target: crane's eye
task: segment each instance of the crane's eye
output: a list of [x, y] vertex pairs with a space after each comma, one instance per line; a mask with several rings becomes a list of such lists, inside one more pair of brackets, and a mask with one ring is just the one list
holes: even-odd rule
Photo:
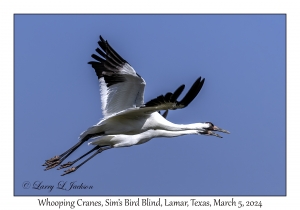
[[210, 127], [214, 127], [214, 124], [210, 122], [205, 122], [211, 125], [210, 126]]

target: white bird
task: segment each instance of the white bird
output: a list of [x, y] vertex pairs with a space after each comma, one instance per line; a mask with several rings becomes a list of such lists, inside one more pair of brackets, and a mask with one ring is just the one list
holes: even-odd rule
[[[93, 54], [91, 55], [96, 61], [89, 62], [94, 69], [99, 80], [103, 119], [95, 125], [89, 128], [80, 135], [79, 142], [65, 152], [48, 160], [45, 161], [46, 170], [56, 167], [80, 146], [89, 139], [100, 136], [117, 135], [129, 135], [144, 134], [144, 132], [149, 130], [176, 131], [184, 131], [188, 130], [205, 131], [211, 130], [229, 133], [229, 132], [215, 126], [211, 123], [196, 123], [184, 125], [182, 124], [175, 124], [167, 120], [157, 112], [160, 110], [172, 110], [184, 108], [195, 98], [203, 86], [205, 79], [198, 78], [194, 83], [183, 99], [179, 101], [176, 100], [182, 92], [185, 86], [181, 85], [173, 94], [169, 92], [145, 103], [144, 102], [144, 89], [146, 84], [143, 78], [133, 69], [129, 63], [125, 60], [100, 36], [99, 47], [95, 50], [100, 56]], [[156, 136], [156, 134], [152, 132], [152, 136]]]
[[[146, 143], [153, 138], [164, 137], [168, 137], [168, 138], [181, 136], [184, 135], [196, 134], [197, 135], [209, 135], [216, 136], [222, 138], [221, 136], [217, 134], [210, 130], [205, 129], [197, 130], [170, 131], [164, 130], [150, 130], [145, 131], [139, 134], [131, 135], [120, 134], [114, 135], [108, 135], [102, 136], [95, 138], [92, 142], [88, 143], [92, 145], [98, 145], [77, 159], [73, 161], [69, 161], [68, 163], [61, 165], [60, 169], [71, 166], [72, 165], [87, 155], [96, 150], [98, 150], [95, 153], [80, 164], [76, 166], [64, 171], [65, 173], [61, 176], [71, 173], [75, 171], [84, 164], [98, 154], [105, 150], [113, 148], [129, 147], [132, 146]], [[211, 128], [213, 128], [214, 124], [211, 124]], [[165, 115], [168, 113], [166, 112], [163, 114]]]

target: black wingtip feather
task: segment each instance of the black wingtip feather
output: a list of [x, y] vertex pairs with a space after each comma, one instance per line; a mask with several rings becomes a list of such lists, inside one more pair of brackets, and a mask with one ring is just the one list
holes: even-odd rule
[[166, 118], [168, 114], [168, 110], [167, 110], [161, 115], [165, 118]]
[[105, 42], [99, 41], [98, 40], [98, 44], [102, 50], [106, 53], [107, 53], [107, 48]]
[[189, 105], [198, 94], [200, 91], [204, 83], [205, 80], [204, 77], [202, 81], [200, 76], [194, 83], [188, 92], [183, 99], [179, 102], [178, 101], [178, 105], [185, 107]]
[[101, 37], [99, 37], [102, 42], [106, 42], [105, 41], [101, 35], [99, 36]]
[[184, 84], [182, 85], [178, 88], [177, 87], [177, 91], [176, 89], [170, 99], [171, 102], [175, 102], [182, 92], [184, 90], [185, 86]]
[[107, 41], [106, 42], [107, 48], [110, 53], [111, 54], [120, 61], [120, 62], [125, 63], [127, 62], [128, 63], [125, 59], [124, 59], [111, 47]]
[[100, 62], [104, 62], [105, 60], [97, 55], [96, 54], [92, 54], [91, 57]]
[[104, 58], [106, 57], [106, 55], [101, 49], [97, 48], [96, 49], [95, 51], [98, 53]]
[[167, 92], [169, 93], [165, 94], [165, 99], [166, 101], [170, 101], [171, 98], [173, 94], [171, 92]]

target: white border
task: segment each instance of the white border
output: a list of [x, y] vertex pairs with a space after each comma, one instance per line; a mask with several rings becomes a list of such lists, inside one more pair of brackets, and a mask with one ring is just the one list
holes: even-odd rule
[[[299, 95], [298, 86], [299, 70], [299, 57], [300, 53], [299, 48], [299, 24], [300, 16], [296, 1], [270, 1], [258, 0], [244, 1], [238, 0], [184, 1], [170, 1], [154, 0], [146, 2], [129, 0], [123, 1], [100, 1], [102, 0], [93, 1], [87, 0], [78, 2], [74, 1], [64, 1], [58, 0], [46, 1], [28, 0], [24, 1], [18, 0], [7, 1], [3, 0], [0, 4], [1, 16], [1, 45], [0, 55], [1, 65], [0, 77], [1, 107], [1, 155], [0, 159], [1, 169], [1, 206], [5, 209], [11, 209], [29, 207], [32, 209], [39, 209], [38, 203], [36, 197], [14, 197], [13, 192], [13, 83], [13, 14], [18, 13], [105, 13], [195, 13], [199, 14], [210, 13], [247, 13], [251, 14], [256, 13], [276, 13], [287, 14], [287, 102], [287, 152], [288, 163], [287, 170], [287, 196], [279, 197], [235, 197], [236, 200], [260, 200], [264, 203], [262, 209], [297, 209], [292, 207], [299, 206], [298, 202], [299, 198], [299, 174], [299, 140], [296, 134], [299, 125], [296, 121], [299, 117], [299, 106], [298, 101]], [[196, 197], [200, 200], [212, 200], [215, 198], [220, 198], [224, 200], [230, 200], [231, 197]], [[106, 197], [85, 197], [86, 200], [106, 199]], [[76, 200], [81, 197], [68, 197], [67, 200]], [[53, 200], [61, 200], [62, 197], [49, 197]], [[178, 199], [187, 200], [189, 197], [175, 197]], [[66, 209], [70, 207], [63, 207]]]

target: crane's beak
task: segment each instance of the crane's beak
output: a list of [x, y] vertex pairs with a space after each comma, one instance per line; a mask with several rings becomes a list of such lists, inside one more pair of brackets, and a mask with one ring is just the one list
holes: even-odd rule
[[230, 132], [221, 128], [220, 128], [216, 126], [214, 126], [213, 129], [215, 131], [221, 132], [225, 133], [230, 134]]
[[208, 131], [207, 135], [210, 135], [215, 136], [220, 138], [224, 138], [218, 134], [211, 131]]

